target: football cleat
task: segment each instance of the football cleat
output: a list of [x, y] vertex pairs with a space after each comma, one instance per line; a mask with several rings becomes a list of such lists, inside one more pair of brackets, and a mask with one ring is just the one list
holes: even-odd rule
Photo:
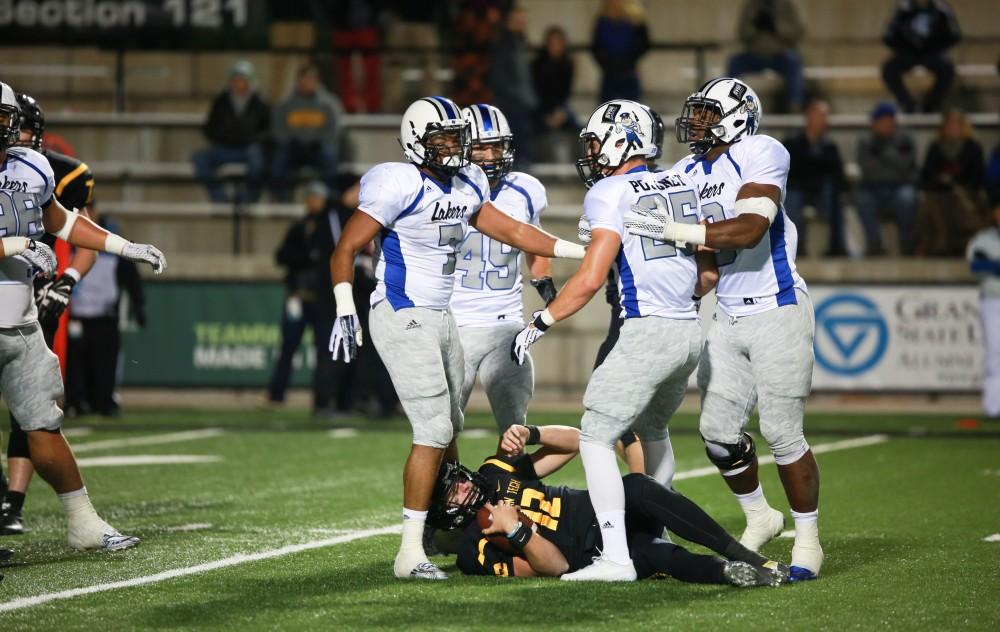
[[777, 536], [783, 531], [785, 523], [784, 515], [779, 511], [769, 507], [763, 515], [752, 519], [748, 516], [747, 526], [740, 539], [741, 544], [752, 551], [757, 552], [766, 544]]
[[0, 563], [6, 562], [12, 558], [14, 554], [14, 551], [4, 548], [0, 548]]
[[140, 538], [123, 534], [101, 520], [97, 525], [92, 524], [87, 528], [74, 527], [73, 523], [70, 524], [68, 539], [69, 546], [76, 550], [94, 550], [117, 551], [130, 548], [140, 543]]
[[603, 557], [595, 557], [592, 564], [576, 571], [562, 575], [560, 579], [564, 581], [581, 581], [628, 582], [637, 580], [637, 573], [631, 560], [626, 564], [619, 563]]
[[742, 561], [726, 561], [724, 567], [723, 574], [729, 584], [739, 587], [751, 587], [764, 586], [777, 587], [786, 581], [787, 577], [785, 573], [766, 566], [756, 566]]
[[0, 505], [0, 535], [20, 535], [24, 533], [24, 526], [23, 517], [20, 511], [15, 511], [7, 504]]
[[404, 579], [433, 580], [448, 580], [448, 575], [439, 569], [436, 565], [429, 561], [424, 561], [418, 563], [407, 571], [405, 566], [401, 568], [398, 563], [394, 569], [394, 573], [397, 578]]
[[824, 554], [818, 542], [808, 545], [796, 543], [793, 547], [792, 552], [792, 562], [788, 572], [789, 580], [793, 582], [811, 580], [817, 578], [824, 559]]

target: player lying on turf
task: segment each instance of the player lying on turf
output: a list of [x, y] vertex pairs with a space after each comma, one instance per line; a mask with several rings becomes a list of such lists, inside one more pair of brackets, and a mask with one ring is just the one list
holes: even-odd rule
[[[507, 576], [558, 576], [589, 565], [594, 557], [600, 555], [601, 532], [587, 491], [547, 485], [541, 480], [570, 461], [579, 452], [579, 430], [563, 426], [530, 427], [514, 425], [503, 435], [497, 454], [487, 459], [476, 473], [454, 462], [444, 463], [437, 483], [429, 519], [440, 528], [467, 528], [458, 552], [458, 568], [467, 574]], [[742, 546], [695, 503], [643, 474], [631, 473], [623, 478], [626, 495], [626, 526], [629, 550], [639, 578], [670, 576], [682, 581], [750, 586], [778, 586], [786, 580], [787, 568]], [[662, 538], [665, 528], [724, 557], [695, 554]], [[524, 453], [525, 446], [537, 443], [543, 447], [530, 454]]]

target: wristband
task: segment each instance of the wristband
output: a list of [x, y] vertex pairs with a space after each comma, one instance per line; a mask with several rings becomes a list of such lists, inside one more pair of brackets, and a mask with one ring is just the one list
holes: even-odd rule
[[540, 429], [536, 426], [532, 425], [528, 425], [529, 434], [528, 438], [525, 443], [527, 445], [536, 445], [540, 443]]
[[121, 256], [130, 242], [122, 237], [118, 235], [109, 232], [105, 240], [104, 251], [116, 255]]
[[25, 237], [11, 236], [13, 237], [3, 237], [0, 241], [3, 245], [4, 257], [11, 257], [19, 255], [31, 247], [31, 240]]
[[544, 332], [557, 321], [551, 314], [548, 308], [547, 309], [542, 310], [534, 320], [532, 324], [540, 331]]
[[81, 275], [79, 271], [74, 268], [66, 268], [63, 273], [63, 276], [73, 279], [74, 284], [80, 281]]
[[706, 241], [706, 226], [701, 224], [683, 224], [675, 222], [671, 222], [667, 226], [664, 233], [664, 239], [667, 241], [681, 242], [693, 245], [705, 245]]
[[557, 258], [582, 259], [585, 257], [586, 249], [583, 245], [574, 243], [557, 238], [554, 245], [553, 252], [553, 256]]
[[533, 535], [533, 531], [527, 528], [519, 521], [516, 528], [506, 536], [512, 547], [517, 551], [522, 551]]
[[356, 308], [353, 297], [353, 291], [352, 284], [348, 282], [341, 282], [334, 285], [333, 289], [336, 305], [336, 313], [338, 317], [357, 314]]

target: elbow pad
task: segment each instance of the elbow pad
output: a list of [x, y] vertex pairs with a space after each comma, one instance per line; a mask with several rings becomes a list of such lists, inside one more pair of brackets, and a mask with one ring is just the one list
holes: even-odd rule
[[756, 197], [737, 200], [735, 204], [735, 208], [737, 215], [742, 215], [748, 213], [757, 214], [766, 218], [769, 223], [773, 222], [777, 214], [778, 210], [777, 206], [770, 198], [764, 197]]

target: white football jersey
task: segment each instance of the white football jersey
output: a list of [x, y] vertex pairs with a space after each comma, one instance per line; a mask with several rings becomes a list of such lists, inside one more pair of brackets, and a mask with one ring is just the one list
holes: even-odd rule
[[634, 205], [659, 209], [664, 213], [671, 213], [676, 222], [696, 224], [702, 219], [695, 186], [683, 173], [672, 171], [649, 172], [643, 165], [621, 175], [608, 177], [598, 181], [587, 193], [584, 202], [584, 215], [589, 222], [592, 230], [605, 229], [616, 233], [624, 239], [616, 260], [619, 271], [618, 282], [624, 318], [656, 316], [680, 319], [696, 319], [697, 315], [692, 298], [697, 278], [697, 268], [693, 251], [677, 248], [671, 244], [625, 232], [623, 215]]
[[[523, 309], [521, 264], [522, 260], [521, 251], [492, 239], [471, 226], [459, 250], [455, 279], [455, 288], [451, 306], [453, 314], [459, 326], [483, 327], [511, 321], [522, 322]], [[496, 190], [490, 193], [491, 203], [500, 211], [519, 221], [538, 225], [540, 216], [548, 204], [545, 189], [537, 179], [525, 173], [511, 172]]]
[[463, 168], [445, 185], [427, 176], [414, 165], [407, 163], [385, 163], [374, 166], [361, 179], [359, 210], [371, 216], [384, 227], [379, 236], [376, 271], [377, 287], [370, 297], [373, 306], [386, 299], [395, 311], [409, 306], [444, 310], [448, 309], [453, 289], [458, 247], [465, 238], [469, 220], [481, 207], [489, 190], [487, 177], [478, 166], [472, 165]]
[[[55, 186], [53, 172], [46, 158], [30, 148], [14, 147], [8, 149], [0, 171], [0, 237], [19, 236], [37, 239], [44, 234], [42, 211], [52, 200]], [[31, 265], [21, 257], [5, 257], [0, 260], [0, 327], [13, 327], [26, 325], [38, 319], [34, 302], [33, 281], [34, 275]]]
[[796, 228], [785, 212], [783, 206], [789, 166], [789, 153], [780, 142], [766, 135], [754, 135], [739, 141], [711, 163], [700, 156], [688, 156], [677, 163], [673, 168], [688, 175], [697, 185], [702, 214], [711, 222], [734, 218], [736, 197], [744, 183], [773, 184], [781, 189], [781, 206], [769, 230], [755, 247], [733, 251], [722, 251], [717, 255], [720, 277], [716, 292], [719, 306], [730, 316], [745, 316], [762, 312], [784, 305], [797, 303], [795, 288], [806, 292], [806, 284], [796, 271], [795, 260], [798, 237]]

